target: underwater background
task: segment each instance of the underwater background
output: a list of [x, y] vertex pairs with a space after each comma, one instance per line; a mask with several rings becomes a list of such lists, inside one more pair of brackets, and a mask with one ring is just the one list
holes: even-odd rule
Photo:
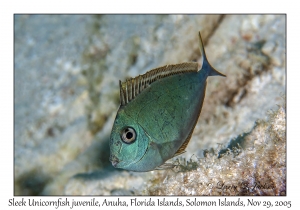
[[[14, 15], [14, 195], [285, 195], [286, 175], [285, 95], [286, 91], [286, 15]], [[175, 170], [156, 171], [141, 173], [115, 169], [109, 161], [109, 149], [108, 142], [113, 122], [119, 106], [119, 81], [142, 74], [156, 67], [190, 61], [201, 62], [198, 46], [198, 31], [201, 31], [207, 56], [212, 66], [228, 76], [224, 78], [209, 78], [204, 103], [200, 117], [185, 153], [178, 158], [179, 167]], [[225, 183], [229, 186], [239, 186], [237, 190], [223, 188], [217, 183]], [[261, 186], [251, 190], [245, 186], [256, 186]]]

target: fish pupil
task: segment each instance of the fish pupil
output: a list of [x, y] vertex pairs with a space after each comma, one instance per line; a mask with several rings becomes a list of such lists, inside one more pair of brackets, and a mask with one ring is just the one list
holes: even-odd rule
[[133, 136], [133, 135], [130, 131], [126, 133], [126, 137], [127, 139], [131, 139]]

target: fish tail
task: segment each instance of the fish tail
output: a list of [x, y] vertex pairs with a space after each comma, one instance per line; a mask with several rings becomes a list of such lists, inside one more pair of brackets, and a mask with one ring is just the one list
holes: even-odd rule
[[204, 47], [201, 36], [200, 31], [199, 32], [199, 46], [201, 54], [203, 59], [201, 60], [203, 60], [202, 69], [206, 69], [208, 72], [208, 76], [221, 76], [225, 77], [227, 76], [223, 74], [218, 71], [211, 66], [207, 59], [206, 54], [204, 48]]

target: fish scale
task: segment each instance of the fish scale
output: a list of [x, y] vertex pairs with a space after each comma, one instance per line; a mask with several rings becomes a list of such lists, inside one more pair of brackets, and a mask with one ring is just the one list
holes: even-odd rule
[[200, 115], [203, 104], [208, 76], [226, 76], [213, 68], [207, 60], [204, 49], [200, 33], [199, 31], [199, 45], [202, 56], [202, 68], [198, 72], [198, 63], [194, 62], [190, 62], [168, 65], [151, 70], [144, 74], [127, 80], [124, 82], [119, 81], [120, 87], [120, 106], [111, 132], [110, 143], [110, 160], [114, 167], [140, 172], [172, 167], [172, 164], [164, 164], [167, 160], [175, 156], [183, 153], [189, 142], [196, 124]]

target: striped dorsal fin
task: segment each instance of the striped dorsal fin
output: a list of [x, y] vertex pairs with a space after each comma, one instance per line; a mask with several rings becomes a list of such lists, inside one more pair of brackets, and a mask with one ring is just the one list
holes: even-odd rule
[[120, 87], [120, 96], [121, 106], [125, 105], [135, 98], [137, 96], [145, 89], [151, 84], [156, 81], [169, 76], [182, 73], [195, 72], [199, 71], [198, 70], [198, 63], [196, 62], [187, 62], [179, 64], [169, 65], [168, 65], [156, 68], [147, 72], [147, 73], [137, 76], [138, 77], [128, 79], [124, 82], [119, 81]]

